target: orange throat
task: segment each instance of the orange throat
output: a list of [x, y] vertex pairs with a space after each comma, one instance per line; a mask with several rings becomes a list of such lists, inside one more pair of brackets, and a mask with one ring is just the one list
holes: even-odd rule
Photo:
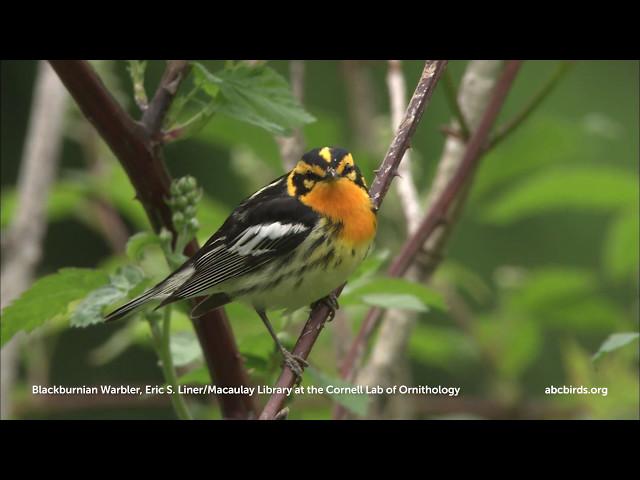
[[339, 235], [342, 240], [354, 245], [371, 242], [376, 232], [377, 223], [375, 214], [373, 212], [370, 198], [366, 191], [344, 177], [332, 182], [323, 182], [318, 184], [308, 193], [300, 198], [303, 203], [322, 215], [330, 218], [332, 222], [341, 223], [343, 227]]

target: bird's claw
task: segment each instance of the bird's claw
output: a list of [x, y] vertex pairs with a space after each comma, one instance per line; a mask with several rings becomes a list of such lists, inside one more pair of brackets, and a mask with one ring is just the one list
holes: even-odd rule
[[282, 354], [284, 358], [284, 362], [287, 367], [293, 372], [296, 378], [296, 386], [301, 382], [304, 369], [309, 365], [307, 361], [303, 358], [297, 355], [292, 354], [292, 353], [285, 349], [283, 349]]
[[318, 305], [325, 305], [329, 310], [329, 314], [327, 320], [329, 322], [333, 320], [335, 316], [336, 312], [340, 307], [336, 296], [333, 292], [328, 295], [320, 299], [312, 304], [312, 308]]

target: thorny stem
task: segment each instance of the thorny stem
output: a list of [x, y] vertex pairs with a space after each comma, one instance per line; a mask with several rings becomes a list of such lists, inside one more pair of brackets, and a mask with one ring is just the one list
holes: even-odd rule
[[[184, 61], [172, 61], [168, 65], [159, 87], [143, 117], [141, 124], [133, 120], [114, 99], [87, 61], [50, 60], [51, 64], [85, 115], [96, 129], [125, 169], [156, 233], [165, 227], [176, 236], [170, 209], [164, 200], [169, 197], [169, 187], [171, 180], [162, 157], [160, 136], [163, 119], [168, 109], [188, 66]], [[193, 321], [211, 377], [220, 386], [234, 386], [247, 385], [250, 381], [244, 367], [227, 317], [223, 309], [216, 309]], [[247, 395], [219, 395], [218, 399], [224, 418], [246, 418], [254, 416], [255, 406], [253, 399]], [[185, 255], [192, 256], [198, 249], [197, 243], [193, 241], [186, 246]]]
[[[443, 191], [441, 196], [435, 200], [432, 206], [423, 219], [416, 232], [406, 241], [401, 250], [387, 271], [387, 275], [391, 277], [398, 277], [403, 275], [412, 263], [427, 239], [446, 218], [446, 213], [474, 171], [492, 126], [495, 121], [521, 65], [521, 61], [509, 61], [495, 87], [490, 101], [477, 128], [470, 138], [462, 161], [455, 175]], [[369, 311], [353, 344], [341, 367], [341, 374], [343, 378], [352, 379], [356, 367], [356, 363], [374, 330], [383, 310], [376, 308]]]
[[[370, 190], [370, 194], [375, 208], [379, 207], [391, 184], [400, 163], [425, 109], [429, 103], [434, 89], [447, 63], [446, 61], [427, 61], [418, 84], [409, 104], [405, 117], [396, 134], [378, 171]], [[312, 311], [297, 341], [292, 353], [306, 360], [325, 323], [329, 313], [329, 307], [320, 302]], [[275, 418], [281, 410], [286, 398], [285, 394], [277, 393], [271, 396], [261, 414], [260, 419], [266, 420]], [[295, 376], [287, 366], [282, 371], [277, 383], [277, 387], [291, 387], [296, 381]], [[337, 298], [341, 292], [344, 285], [334, 291]]]

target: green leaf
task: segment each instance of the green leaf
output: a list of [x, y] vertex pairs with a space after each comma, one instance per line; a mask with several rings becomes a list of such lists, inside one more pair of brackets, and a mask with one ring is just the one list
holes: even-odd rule
[[256, 126], [247, 124], [230, 117], [220, 115], [214, 117], [198, 132], [194, 135], [193, 139], [209, 145], [213, 145], [234, 151], [240, 147], [250, 149], [256, 158], [260, 158], [269, 169], [274, 176], [285, 172], [278, 147], [272, 135], [268, 132]]
[[493, 202], [486, 208], [481, 218], [489, 223], [504, 224], [543, 213], [571, 209], [608, 212], [633, 205], [637, 202], [638, 192], [637, 178], [629, 172], [611, 168], [585, 166], [578, 168], [568, 168], [549, 170], [528, 178]]
[[173, 360], [174, 366], [179, 367], [190, 364], [191, 363], [202, 358], [202, 351], [196, 335], [191, 331], [172, 333], [170, 340], [170, 347]]
[[371, 278], [377, 273], [388, 258], [391, 252], [387, 249], [387, 250], [376, 251], [375, 253], [368, 256], [358, 267], [354, 273], [353, 273], [345, 290], [347, 291], [354, 290], [362, 286], [371, 281]]
[[96, 289], [83, 299], [75, 308], [71, 316], [70, 321], [71, 326], [78, 327], [84, 327], [103, 322], [103, 310], [108, 306], [126, 297], [131, 290], [144, 280], [144, 275], [140, 269], [131, 265], [125, 265], [117, 270], [115, 274], [111, 275], [109, 280], [109, 284]]
[[133, 261], [138, 261], [142, 259], [144, 250], [147, 246], [154, 245], [159, 245], [162, 243], [156, 234], [149, 232], [139, 232], [129, 238], [126, 245], [126, 255]]
[[[369, 399], [367, 395], [351, 394], [329, 394], [330, 397], [337, 403], [357, 415], [362, 416], [367, 414]], [[354, 385], [339, 378], [332, 377], [310, 366], [305, 369], [305, 370], [314, 385], [325, 389], [329, 386], [340, 387], [353, 387]]]
[[640, 241], [639, 236], [640, 226], [639, 213], [636, 207], [616, 217], [607, 233], [604, 246], [604, 263], [605, 271], [610, 278], [618, 280], [622, 280], [629, 276], [637, 276], [640, 259]]
[[59, 315], [66, 315], [69, 304], [84, 297], [92, 291], [108, 282], [108, 277], [104, 272], [97, 270], [73, 268], [64, 268], [55, 273], [39, 279], [25, 292], [17, 299], [3, 310], [1, 326], [1, 340], [2, 346], [19, 331], [24, 331], [28, 332], [42, 325], [47, 321]]
[[204, 89], [215, 101], [215, 107], [217, 111], [238, 119], [258, 126], [276, 135], [290, 135], [293, 128], [315, 121], [315, 118], [305, 111], [293, 95], [286, 80], [271, 68], [267, 66], [249, 67], [242, 64], [211, 74], [200, 64], [195, 64], [194, 70], [201, 80]]
[[374, 294], [362, 295], [361, 300], [367, 305], [389, 309], [401, 309], [420, 312], [425, 312], [429, 310], [427, 306], [418, 298], [409, 294], [395, 294], [380, 293]]
[[126, 296], [124, 292], [113, 286], [108, 285], [99, 288], [88, 295], [85, 299], [80, 302], [74, 310], [71, 316], [70, 321], [71, 326], [78, 327], [84, 327], [103, 322], [102, 311], [105, 307], [112, 304]]
[[640, 334], [636, 332], [627, 332], [623, 333], [619, 333], [611, 334], [602, 344], [599, 349], [596, 353], [592, 358], [594, 361], [600, 358], [603, 354], [611, 352], [620, 348], [630, 343], [639, 338]]
[[111, 285], [126, 293], [130, 291], [144, 279], [144, 275], [142, 270], [132, 265], [125, 265], [116, 271], [116, 273], [110, 276]]
[[429, 307], [445, 310], [444, 300], [440, 294], [422, 284], [399, 278], [377, 277], [371, 277], [366, 281], [355, 286], [348, 284], [339, 300], [341, 305], [352, 305], [364, 302], [368, 304], [389, 308], [402, 308], [423, 311], [427, 311]]

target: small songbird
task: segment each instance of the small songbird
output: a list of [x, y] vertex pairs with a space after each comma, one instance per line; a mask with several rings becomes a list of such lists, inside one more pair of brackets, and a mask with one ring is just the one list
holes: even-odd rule
[[376, 212], [369, 195], [366, 183], [351, 154], [342, 148], [326, 147], [314, 149], [303, 155], [294, 168], [242, 201], [221, 226], [196, 254], [156, 286], [107, 315], [104, 321], [111, 321], [130, 315], [149, 302], [161, 301], [157, 308], [185, 298], [208, 296], [192, 310], [192, 316], [198, 316], [208, 310], [222, 306], [232, 301], [244, 302], [254, 308], [263, 321], [284, 357], [285, 363], [299, 378], [306, 363], [302, 358], [293, 355], [283, 347], [266, 315], [267, 310], [285, 309], [290, 311], [319, 302], [325, 302], [334, 314], [337, 303], [331, 292], [345, 281], [367, 255], [372, 246], [377, 227]]

